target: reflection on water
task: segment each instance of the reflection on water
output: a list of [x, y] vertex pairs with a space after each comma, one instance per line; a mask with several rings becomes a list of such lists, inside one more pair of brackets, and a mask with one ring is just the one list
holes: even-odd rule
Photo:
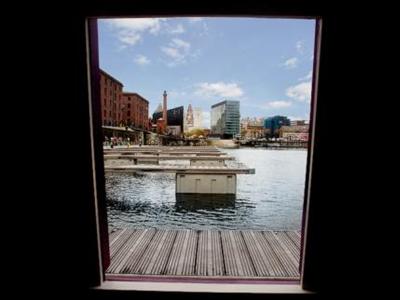
[[194, 212], [200, 210], [206, 210], [229, 209], [234, 209], [235, 205], [236, 195], [228, 194], [222, 194], [218, 195], [212, 194], [176, 194], [176, 211], [181, 212], [189, 211]]
[[302, 150], [233, 149], [229, 150], [222, 150], [248, 166], [256, 169], [256, 175], [237, 175], [237, 195], [211, 195], [175, 194], [175, 174], [150, 173], [136, 174], [106, 174], [106, 189], [109, 223], [110, 227], [115, 228], [121, 227], [177, 229], [181, 228], [200, 229], [257, 229], [296, 230], [300, 229], [304, 189], [306, 160], [307, 152]]

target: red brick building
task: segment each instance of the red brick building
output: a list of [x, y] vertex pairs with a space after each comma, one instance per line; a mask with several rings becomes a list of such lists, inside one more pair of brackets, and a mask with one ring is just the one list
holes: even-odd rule
[[100, 69], [100, 95], [102, 111], [102, 124], [109, 126], [116, 126], [120, 123], [122, 119], [121, 110], [122, 98], [122, 94], [123, 84], [119, 81], [107, 73]]
[[137, 93], [123, 92], [123, 97], [122, 95], [123, 103], [122, 113], [123, 117], [123, 122], [128, 126], [132, 125], [134, 127], [149, 130], [149, 116], [148, 112], [149, 102], [144, 98]]
[[143, 97], [136, 93], [123, 92], [123, 84], [109, 74], [102, 70], [100, 70], [100, 91], [102, 124], [106, 126], [131, 126], [142, 129], [149, 130], [149, 116], [148, 112], [149, 102]]
[[299, 125], [295, 126], [282, 126], [279, 130], [279, 136], [285, 140], [294, 141], [302, 141], [307, 142], [309, 138], [309, 125]]

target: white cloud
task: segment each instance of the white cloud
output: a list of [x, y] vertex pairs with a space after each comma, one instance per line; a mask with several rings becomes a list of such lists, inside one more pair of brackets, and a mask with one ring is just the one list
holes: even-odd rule
[[298, 61], [299, 60], [295, 57], [293, 57], [288, 59], [283, 63], [283, 67], [284, 66], [288, 69], [292, 69], [296, 67], [297, 67]]
[[210, 125], [210, 112], [208, 111], [203, 111], [202, 114], [202, 125], [204, 128], [208, 128], [212, 127]]
[[111, 19], [106, 21], [112, 28], [116, 30], [118, 39], [124, 44], [131, 46], [135, 45], [137, 42], [141, 40], [143, 33], [148, 32], [152, 34], [157, 34], [160, 30], [161, 26], [161, 22], [165, 20], [161, 18], [125, 18], [121, 19]]
[[305, 76], [298, 79], [300, 81], [302, 81], [311, 80], [312, 76], [312, 71], [308, 71], [310, 72]]
[[202, 21], [204, 19], [201, 17], [189, 17], [188, 20], [189, 23], [194, 23]]
[[180, 39], [175, 38], [169, 43], [167, 47], [161, 47], [161, 49], [165, 54], [171, 58], [172, 58], [172, 61], [167, 64], [170, 66], [174, 66], [186, 62], [186, 58], [189, 54], [191, 45], [187, 42]]
[[167, 47], [163, 47], [161, 48], [163, 52], [172, 58], [178, 60], [183, 58], [183, 56], [179, 51], [177, 48]]
[[150, 61], [146, 56], [142, 55], [137, 55], [134, 60], [135, 63], [139, 65], [146, 65], [150, 63]]
[[155, 34], [160, 30], [161, 26], [161, 21], [163, 21], [166, 19], [158, 18], [124, 18], [120, 19], [111, 19], [106, 21], [114, 27], [129, 30], [138, 32], [142, 32], [148, 30], [152, 33]]
[[310, 102], [311, 98], [311, 81], [307, 81], [294, 86], [290, 86], [286, 91], [286, 95], [291, 98], [300, 101]]
[[196, 95], [204, 97], [235, 98], [240, 97], [244, 94], [243, 90], [235, 83], [226, 83], [222, 82], [210, 83], [204, 82], [197, 85], [198, 87], [196, 91], [195, 92]]
[[175, 38], [175, 39], [172, 40], [172, 45], [173, 43], [174, 47], [181, 48], [184, 50], [189, 50], [190, 46], [190, 43], [184, 41], [180, 39]]
[[126, 31], [121, 31], [118, 35], [119, 40], [124, 44], [132, 46], [136, 44], [141, 38], [140, 34], [125, 32]]
[[168, 33], [173, 34], [180, 34], [185, 32], [185, 30], [183, 26], [181, 25], [183, 24], [178, 24], [177, 26], [169, 29], [168, 32]]
[[296, 44], [296, 46], [295, 46], [298, 53], [300, 54], [304, 54], [304, 42], [302, 41], [297, 41]]
[[276, 101], [272, 101], [268, 102], [263, 105], [263, 108], [268, 108], [266, 109], [273, 108], [271, 109], [284, 108], [289, 107], [293, 104], [289, 101], [277, 100]]

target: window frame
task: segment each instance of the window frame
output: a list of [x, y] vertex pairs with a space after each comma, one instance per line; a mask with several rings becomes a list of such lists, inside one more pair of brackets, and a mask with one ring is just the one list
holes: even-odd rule
[[[89, 117], [91, 129], [90, 137], [92, 150], [91, 157], [93, 172], [93, 195], [94, 201], [91, 205], [96, 218], [95, 229], [96, 236], [93, 236], [93, 249], [97, 248], [96, 254], [94, 258], [97, 262], [97, 267], [94, 271], [90, 286], [100, 289], [130, 289], [128, 283], [123, 283], [118, 288], [118, 283], [105, 282], [104, 267], [109, 263], [108, 230], [107, 217], [105, 203], [104, 167], [102, 155], [101, 103], [99, 85], [100, 79], [97, 44], [97, 16], [86, 16], [85, 23], [85, 28], [87, 80], [87, 99], [89, 106]], [[318, 142], [317, 125], [318, 115], [316, 98], [320, 98], [319, 93], [320, 57], [321, 51], [323, 17], [319, 16], [305, 17], [300, 18], [311, 18], [316, 20], [315, 42], [313, 71], [310, 128], [310, 137], [308, 151], [302, 227], [300, 268], [301, 279], [296, 288], [285, 285], [275, 285], [271, 284], [265, 285], [264, 289], [257, 289], [261, 293], [283, 293], [293, 291], [298, 293], [317, 290], [316, 277], [318, 275], [313, 267], [315, 258], [318, 262], [318, 254], [313, 253], [309, 254], [316, 243], [315, 225], [310, 220], [313, 205], [312, 197], [314, 193], [318, 196], [319, 191], [313, 190], [313, 169], [318, 165], [314, 164], [314, 154], [318, 152]], [[166, 291], [168, 283], [159, 284], [153, 283], [151, 290]], [[200, 283], [204, 292], [210, 292], [214, 289]], [[132, 281], [131, 290], [138, 289]], [[243, 14], [234, 16], [251, 17], [251, 15]], [[144, 15], [136, 15], [128, 14], [132, 17], [139, 17]], [[114, 13], [106, 17], [117, 17]], [[265, 13], [262, 17], [271, 17]], [[242, 290], [248, 290], [249, 285]], [[180, 17], [189, 16], [179, 14]], [[222, 287], [223, 283], [216, 283]]]

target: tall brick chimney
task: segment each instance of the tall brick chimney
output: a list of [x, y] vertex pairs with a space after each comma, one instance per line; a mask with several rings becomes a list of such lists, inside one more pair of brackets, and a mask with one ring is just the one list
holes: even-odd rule
[[163, 118], [165, 126], [165, 128], [168, 124], [167, 123], [167, 95], [166, 91], [164, 91], [163, 98]]

